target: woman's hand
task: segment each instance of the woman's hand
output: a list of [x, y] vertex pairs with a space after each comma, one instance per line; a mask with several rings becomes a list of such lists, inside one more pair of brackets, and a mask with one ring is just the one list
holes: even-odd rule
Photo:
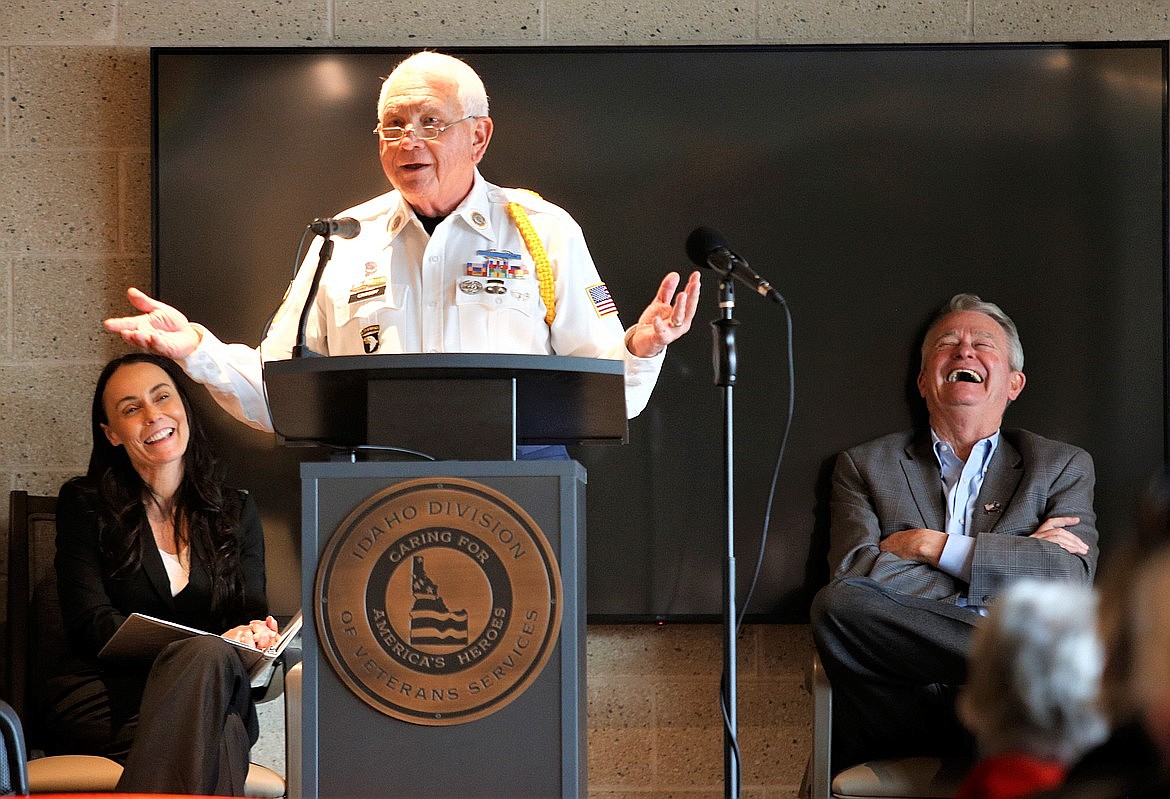
[[267, 649], [275, 643], [279, 637], [277, 621], [271, 616], [267, 616], [265, 620], [253, 620], [247, 625], [243, 625], [233, 628], [222, 635], [226, 639], [252, 646], [262, 651]]

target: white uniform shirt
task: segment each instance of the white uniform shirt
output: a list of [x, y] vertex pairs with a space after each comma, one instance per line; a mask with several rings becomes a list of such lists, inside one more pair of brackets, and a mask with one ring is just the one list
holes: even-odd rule
[[[501, 188], [486, 182], [477, 171], [472, 191], [429, 237], [396, 190], [337, 214], [359, 220], [362, 230], [353, 240], [334, 238], [334, 249], [308, 319], [306, 345], [322, 355], [453, 353], [549, 354], [624, 360], [627, 414], [632, 418], [645, 408], [657, 380], [665, 354], [641, 360], [628, 352], [615, 308], [591, 258], [579, 225], [562, 209], [521, 190]], [[257, 429], [273, 430], [263, 391], [261, 360], [287, 360], [296, 341], [297, 327], [317, 263], [321, 239], [308, 252], [260, 348], [223, 343], [203, 327], [200, 347], [180, 363], [189, 376], [206, 386], [220, 405], [235, 417]], [[508, 202], [521, 203], [545, 248], [555, 281], [556, 317], [548, 326], [533, 259], [507, 209]]]

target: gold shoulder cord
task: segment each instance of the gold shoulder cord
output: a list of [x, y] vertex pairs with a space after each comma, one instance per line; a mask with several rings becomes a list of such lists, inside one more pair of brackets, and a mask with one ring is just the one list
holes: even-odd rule
[[[509, 215], [518, 229], [526, 246], [533, 258], [539, 285], [539, 293], [546, 307], [545, 322], [551, 327], [556, 315], [555, 300], [555, 288], [551, 268], [546, 251], [525, 210], [518, 202], [508, 202], [507, 209]], [[521, 189], [536, 197], [540, 199], [538, 193]]]

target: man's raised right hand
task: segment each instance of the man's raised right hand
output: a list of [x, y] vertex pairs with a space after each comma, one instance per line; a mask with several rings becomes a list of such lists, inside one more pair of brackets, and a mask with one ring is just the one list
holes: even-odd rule
[[151, 297], [132, 286], [127, 292], [129, 303], [142, 312], [140, 315], [106, 319], [103, 324], [107, 330], [120, 334], [124, 340], [131, 344], [167, 358], [182, 359], [194, 352], [201, 340], [201, 333], [180, 311]]

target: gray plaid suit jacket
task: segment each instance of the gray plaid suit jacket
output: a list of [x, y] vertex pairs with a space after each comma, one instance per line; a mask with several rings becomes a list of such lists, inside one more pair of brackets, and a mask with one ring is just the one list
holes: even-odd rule
[[[945, 514], [939, 467], [931, 446], [930, 434], [896, 433], [850, 449], [838, 455], [832, 479], [829, 567], [836, 577], [866, 576], [898, 593], [953, 602], [965, 591], [974, 604], [987, 605], [1007, 583], [1024, 576], [1092, 582], [1098, 557], [1098, 536], [1093, 501], [1095, 474], [1091, 456], [1082, 449], [1019, 429], [1003, 429], [976, 504], [971, 530], [976, 539], [970, 586], [930, 565], [903, 560], [878, 548], [880, 540], [897, 531], [920, 528], [944, 530]], [[1079, 516], [1080, 523], [1067, 529], [1086, 542], [1090, 551], [1084, 556], [1073, 555], [1054, 543], [1029, 537], [1045, 519], [1056, 516]]]

